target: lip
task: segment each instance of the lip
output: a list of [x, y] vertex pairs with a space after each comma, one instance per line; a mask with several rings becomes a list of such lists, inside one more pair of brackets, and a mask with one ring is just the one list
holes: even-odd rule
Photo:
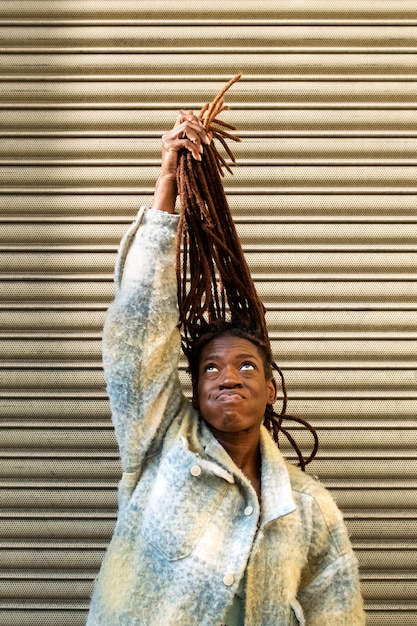
[[223, 391], [219, 393], [216, 397], [216, 400], [220, 402], [231, 402], [240, 401], [245, 398], [243, 394], [234, 390], [235, 391]]

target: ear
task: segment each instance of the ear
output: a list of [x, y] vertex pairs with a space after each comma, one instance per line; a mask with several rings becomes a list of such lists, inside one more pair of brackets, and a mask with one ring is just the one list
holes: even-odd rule
[[272, 377], [268, 382], [267, 380], [267, 403], [270, 404], [274, 404], [276, 400], [277, 396], [277, 388], [275, 378]]

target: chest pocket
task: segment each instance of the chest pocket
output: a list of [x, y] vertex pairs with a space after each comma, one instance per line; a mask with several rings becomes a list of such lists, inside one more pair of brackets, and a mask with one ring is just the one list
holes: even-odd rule
[[142, 537], [159, 550], [171, 561], [187, 557], [192, 551], [209, 525], [225, 494], [228, 484], [225, 480], [204, 468], [204, 462], [199, 463], [199, 458], [183, 447], [181, 443], [175, 443], [161, 463], [144, 512], [142, 528]]

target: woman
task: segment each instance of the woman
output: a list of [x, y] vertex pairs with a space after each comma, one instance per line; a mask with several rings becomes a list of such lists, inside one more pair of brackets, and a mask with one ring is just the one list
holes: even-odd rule
[[276, 398], [270, 351], [255, 335], [229, 322], [217, 324], [197, 345], [190, 362], [194, 393], [192, 404], [183, 395], [177, 372], [180, 348], [175, 267], [175, 248], [178, 217], [174, 214], [178, 153], [185, 148], [197, 162], [213, 137], [192, 113], [180, 115], [174, 128], [164, 136], [161, 173], [156, 186], [152, 209], [143, 209], [121, 245], [116, 272], [116, 298], [107, 315], [103, 341], [103, 360], [123, 469], [119, 490], [119, 517], [94, 590], [87, 626], [167, 626], [175, 624], [190, 626], [278, 626], [307, 625], [357, 626], [365, 624], [356, 563], [340, 512], [322, 485], [285, 461], [262, 422]]

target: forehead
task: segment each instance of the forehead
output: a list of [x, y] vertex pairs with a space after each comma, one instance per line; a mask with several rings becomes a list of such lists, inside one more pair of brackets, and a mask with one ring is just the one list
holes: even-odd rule
[[258, 347], [252, 342], [246, 339], [227, 334], [223, 334], [209, 341], [202, 349], [200, 355], [200, 362], [212, 358], [218, 358], [226, 360], [240, 358], [248, 358], [250, 357], [262, 361], [262, 356]]

